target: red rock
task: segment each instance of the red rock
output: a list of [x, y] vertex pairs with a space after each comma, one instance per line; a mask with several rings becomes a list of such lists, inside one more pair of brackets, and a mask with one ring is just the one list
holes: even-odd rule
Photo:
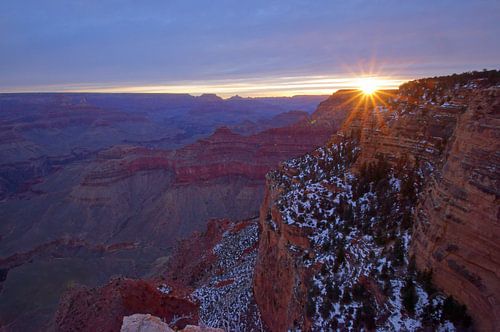
[[[389, 104], [387, 111], [383, 113], [359, 105], [353, 107], [349, 100], [352, 93], [345, 92], [341, 100], [329, 101], [338, 108], [345, 103], [354, 110], [347, 118], [339, 135], [360, 137], [361, 154], [353, 170], [357, 171], [363, 163], [374, 161], [380, 156], [394, 165], [405, 155], [409, 164], [432, 165], [434, 175], [424, 174], [429, 181], [419, 200], [416, 212], [411, 249], [419, 269], [433, 269], [433, 282], [442, 290], [467, 305], [469, 314], [474, 318], [474, 327], [481, 331], [493, 331], [500, 323], [498, 313], [500, 309], [500, 205], [498, 201], [500, 184], [498, 169], [500, 162], [498, 157], [500, 130], [500, 93], [498, 86], [486, 89], [469, 89], [455, 91], [451, 101], [454, 107], [440, 107], [402, 94], [394, 105], [405, 108], [405, 116], [396, 118]], [[254, 282], [254, 293], [264, 321], [274, 331], [287, 330], [299, 325], [303, 331], [311, 328], [304, 313], [306, 294], [307, 271], [289, 248], [289, 244], [308, 249], [308, 241], [303, 229], [298, 229], [285, 224], [274, 202], [280, 193], [270, 178], [260, 213], [261, 236]], [[361, 279], [367, 289], [374, 294], [378, 304], [386, 301], [375, 283]], [[328, 113], [328, 108], [320, 111], [325, 101], [315, 114]], [[273, 220], [276, 226], [271, 226], [269, 219]]]
[[[271, 331], [284, 331], [296, 328], [307, 330], [310, 325], [304, 313], [308, 282], [312, 271], [303, 267], [303, 257], [297, 255], [289, 246], [293, 245], [306, 249], [310, 247], [306, 234], [302, 233], [302, 229], [284, 223], [277, 206], [273, 204], [280, 193], [271, 186], [271, 181], [266, 187], [265, 197], [260, 212], [259, 224], [261, 228], [257, 262], [254, 274], [254, 294], [261, 313], [262, 319]], [[276, 228], [272, 227], [269, 221], [270, 217], [276, 223]]]
[[494, 88], [478, 92], [468, 105], [466, 112], [460, 117], [448, 157], [443, 169], [442, 176], [429, 186], [417, 208], [416, 221], [411, 251], [415, 256], [418, 267], [422, 269], [432, 269], [434, 282], [447, 293], [452, 295], [466, 305], [479, 331], [494, 331], [500, 324], [500, 235], [500, 177], [498, 171], [500, 161], [498, 157], [500, 130], [500, 89]]
[[62, 298], [54, 320], [54, 330], [59, 331], [119, 331], [122, 324], [122, 317], [138, 313], [150, 314], [158, 317], [167, 322], [173, 322], [175, 317], [187, 317], [176, 321], [175, 325], [180, 328], [189, 323], [194, 323], [198, 321], [198, 310], [197, 305], [186, 299], [167, 295], [159, 291], [154, 283], [148, 281], [119, 278], [111, 281], [101, 288], [95, 288], [91, 289], [83, 287], [77, 288], [65, 294]]

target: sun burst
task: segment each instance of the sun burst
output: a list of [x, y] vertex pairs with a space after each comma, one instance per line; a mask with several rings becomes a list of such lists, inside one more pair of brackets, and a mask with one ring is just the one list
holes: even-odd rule
[[358, 85], [360, 90], [366, 95], [371, 95], [375, 93], [376, 91], [380, 89], [380, 84], [376, 79], [367, 77], [369, 78], [360, 78], [358, 81]]

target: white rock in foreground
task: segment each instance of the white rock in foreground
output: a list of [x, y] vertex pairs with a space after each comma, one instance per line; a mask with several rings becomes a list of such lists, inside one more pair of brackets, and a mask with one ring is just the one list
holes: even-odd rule
[[[124, 316], [122, 325], [121, 332], [175, 332], [165, 323], [159, 318], [155, 316], [148, 314], [135, 314], [130, 316]], [[193, 326], [195, 325], [186, 325], [186, 327], [179, 332], [224, 332], [224, 330], [216, 328]]]
[[224, 332], [224, 330], [223, 329], [207, 327], [203, 327], [191, 325], [186, 325], [186, 327], [180, 332]]
[[121, 332], [174, 332], [170, 327], [159, 318], [155, 316], [148, 314], [135, 314], [130, 316], [124, 316], [122, 325]]

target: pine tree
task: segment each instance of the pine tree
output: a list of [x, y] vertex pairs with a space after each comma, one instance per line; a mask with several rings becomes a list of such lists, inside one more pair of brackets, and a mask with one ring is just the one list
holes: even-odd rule
[[405, 280], [405, 283], [401, 291], [402, 302], [404, 307], [408, 313], [413, 314], [415, 311], [415, 306], [418, 300], [418, 298], [416, 292], [414, 283], [411, 277], [407, 277]]

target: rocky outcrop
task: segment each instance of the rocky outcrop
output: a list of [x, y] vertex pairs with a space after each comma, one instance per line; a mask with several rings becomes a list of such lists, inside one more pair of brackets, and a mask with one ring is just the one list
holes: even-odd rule
[[419, 269], [433, 272], [433, 280], [438, 287], [466, 305], [479, 330], [490, 331], [499, 324], [496, 314], [500, 304], [500, 248], [496, 241], [500, 237], [499, 184], [498, 168], [500, 164], [498, 153], [500, 132], [500, 101], [499, 88], [480, 82], [469, 81], [462, 85], [453, 84], [451, 88], [429, 87], [429, 83], [421, 84], [406, 92], [404, 87], [396, 99], [385, 106], [386, 111], [379, 115], [374, 112], [343, 127], [344, 132], [356, 131], [360, 133], [361, 154], [356, 163], [357, 170], [363, 163], [374, 162], [380, 157], [396, 166], [398, 161], [405, 157], [412, 164], [419, 163], [426, 185], [417, 205], [410, 255], [414, 256]]
[[188, 323], [192, 324], [198, 322], [198, 306], [187, 299], [176, 297], [165, 293], [150, 281], [119, 278], [111, 281], [101, 288], [94, 288], [78, 287], [65, 294], [61, 300], [54, 322], [54, 331], [119, 331], [122, 324], [122, 317], [138, 313], [151, 314], [178, 328], [184, 328]]
[[304, 315], [304, 310], [307, 290], [311, 273], [304, 266], [302, 251], [308, 251], [310, 246], [307, 235], [302, 229], [295, 226], [286, 224], [278, 208], [275, 204], [281, 193], [281, 189], [270, 177], [266, 184], [265, 196], [261, 206], [259, 219], [260, 231], [259, 254], [254, 274], [254, 294], [263, 319], [271, 331], [283, 331], [301, 327], [307, 328], [308, 323]]
[[500, 319], [497, 314], [500, 310], [500, 223], [500, 175], [499, 171], [500, 161], [500, 88], [491, 88], [476, 92], [471, 99], [464, 114], [460, 117], [451, 147], [441, 177], [437, 178], [422, 195], [422, 200], [417, 208], [412, 253], [421, 269], [432, 270], [434, 282], [447, 293], [451, 294], [461, 302], [466, 304], [480, 331], [494, 331], [500, 324]]
[[188, 324], [201, 324], [205, 326], [218, 327], [228, 331], [246, 330], [257, 331], [264, 330], [252, 292], [252, 277], [257, 253], [258, 227], [256, 220], [234, 222], [225, 219], [209, 221], [206, 232], [196, 232], [190, 237], [179, 242], [172, 254], [166, 262], [159, 260], [149, 272], [150, 279], [136, 279], [122, 278], [114, 279], [102, 287], [89, 288], [80, 286], [70, 290], [62, 298], [53, 324], [55, 331], [73, 331], [118, 330], [123, 316], [134, 315], [123, 319], [122, 331], [137, 331], [139, 327], [184, 329], [181, 331], [202, 331], [213, 332], [222, 330], [215, 328], [206, 328]]
[[498, 197], [500, 160], [498, 155], [500, 131], [499, 87], [480, 87], [470, 82], [463, 86], [454, 85], [452, 89], [438, 91], [443, 99], [440, 103], [430, 102], [430, 93], [436, 93], [428, 87], [423, 88], [417, 99], [411, 97], [407, 91], [398, 96], [398, 100], [388, 104], [386, 115], [378, 116], [374, 111], [362, 121], [352, 122], [343, 128], [345, 132], [360, 131], [361, 152], [356, 164], [358, 169], [364, 163], [376, 161], [380, 156], [395, 165], [403, 156], [413, 163], [418, 162], [426, 180], [426, 188], [421, 195], [415, 214], [415, 224], [410, 254], [415, 257], [418, 268], [433, 272], [433, 280], [438, 287], [466, 305], [479, 330], [490, 331], [499, 324], [493, 313], [499, 310], [500, 286], [499, 282], [500, 260], [500, 248], [497, 243], [500, 236]]
[[196, 233], [179, 243], [165, 267], [157, 269], [158, 281], [170, 288], [172, 293], [178, 296], [188, 296], [199, 301], [200, 307], [199, 314], [201, 322], [208, 326], [221, 328], [227, 331], [265, 331], [252, 291], [253, 273], [257, 255], [258, 237], [258, 225], [255, 219], [236, 222], [224, 220], [211, 220], [208, 224], [206, 232]]
[[[135, 315], [127, 316], [123, 317], [123, 321], [122, 326], [120, 331], [123, 332], [175, 332], [168, 325], [159, 318], [148, 314], [133, 314]], [[177, 331], [184, 332], [224, 332], [224, 330], [216, 328], [204, 327], [193, 325], [186, 325], [183, 329]]]
[[159, 318], [148, 314], [136, 314], [129, 316], [124, 316], [123, 321], [120, 332], [175, 332], [170, 327]]
[[[312, 329], [310, 319], [305, 313], [308, 291], [311, 287], [312, 277], [317, 271], [319, 266], [308, 266], [304, 263], [315, 256], [309, 239], [313, 230], [285, 222], [284, 217], [280, 210], [280, 201], [285, 188], [281, 188], [280, 180], [274, 179], [273, 172], [268, 174], [264, 198], [260, 210], [260, 216], [259, 220], [261, 231], [259, 247], [259, 254], [255, 270], [254, 283], [254, 293], [264, 321], [271, 331], [281, 331], [300, 328], [306, 330]], [[328, 99], [320, 104], [317, 110], [313, 115], [311, 122], [325, 127], [343, 120], [347, 114], [368, 114], [368, 108], [364, 103], [369, 101], [358, 90], [343, 90], [335, 93]], [[299, 173], [298, 169], [279, 169], [291, 177]], [[349, 115], [346, 122], [358, 121]]]

